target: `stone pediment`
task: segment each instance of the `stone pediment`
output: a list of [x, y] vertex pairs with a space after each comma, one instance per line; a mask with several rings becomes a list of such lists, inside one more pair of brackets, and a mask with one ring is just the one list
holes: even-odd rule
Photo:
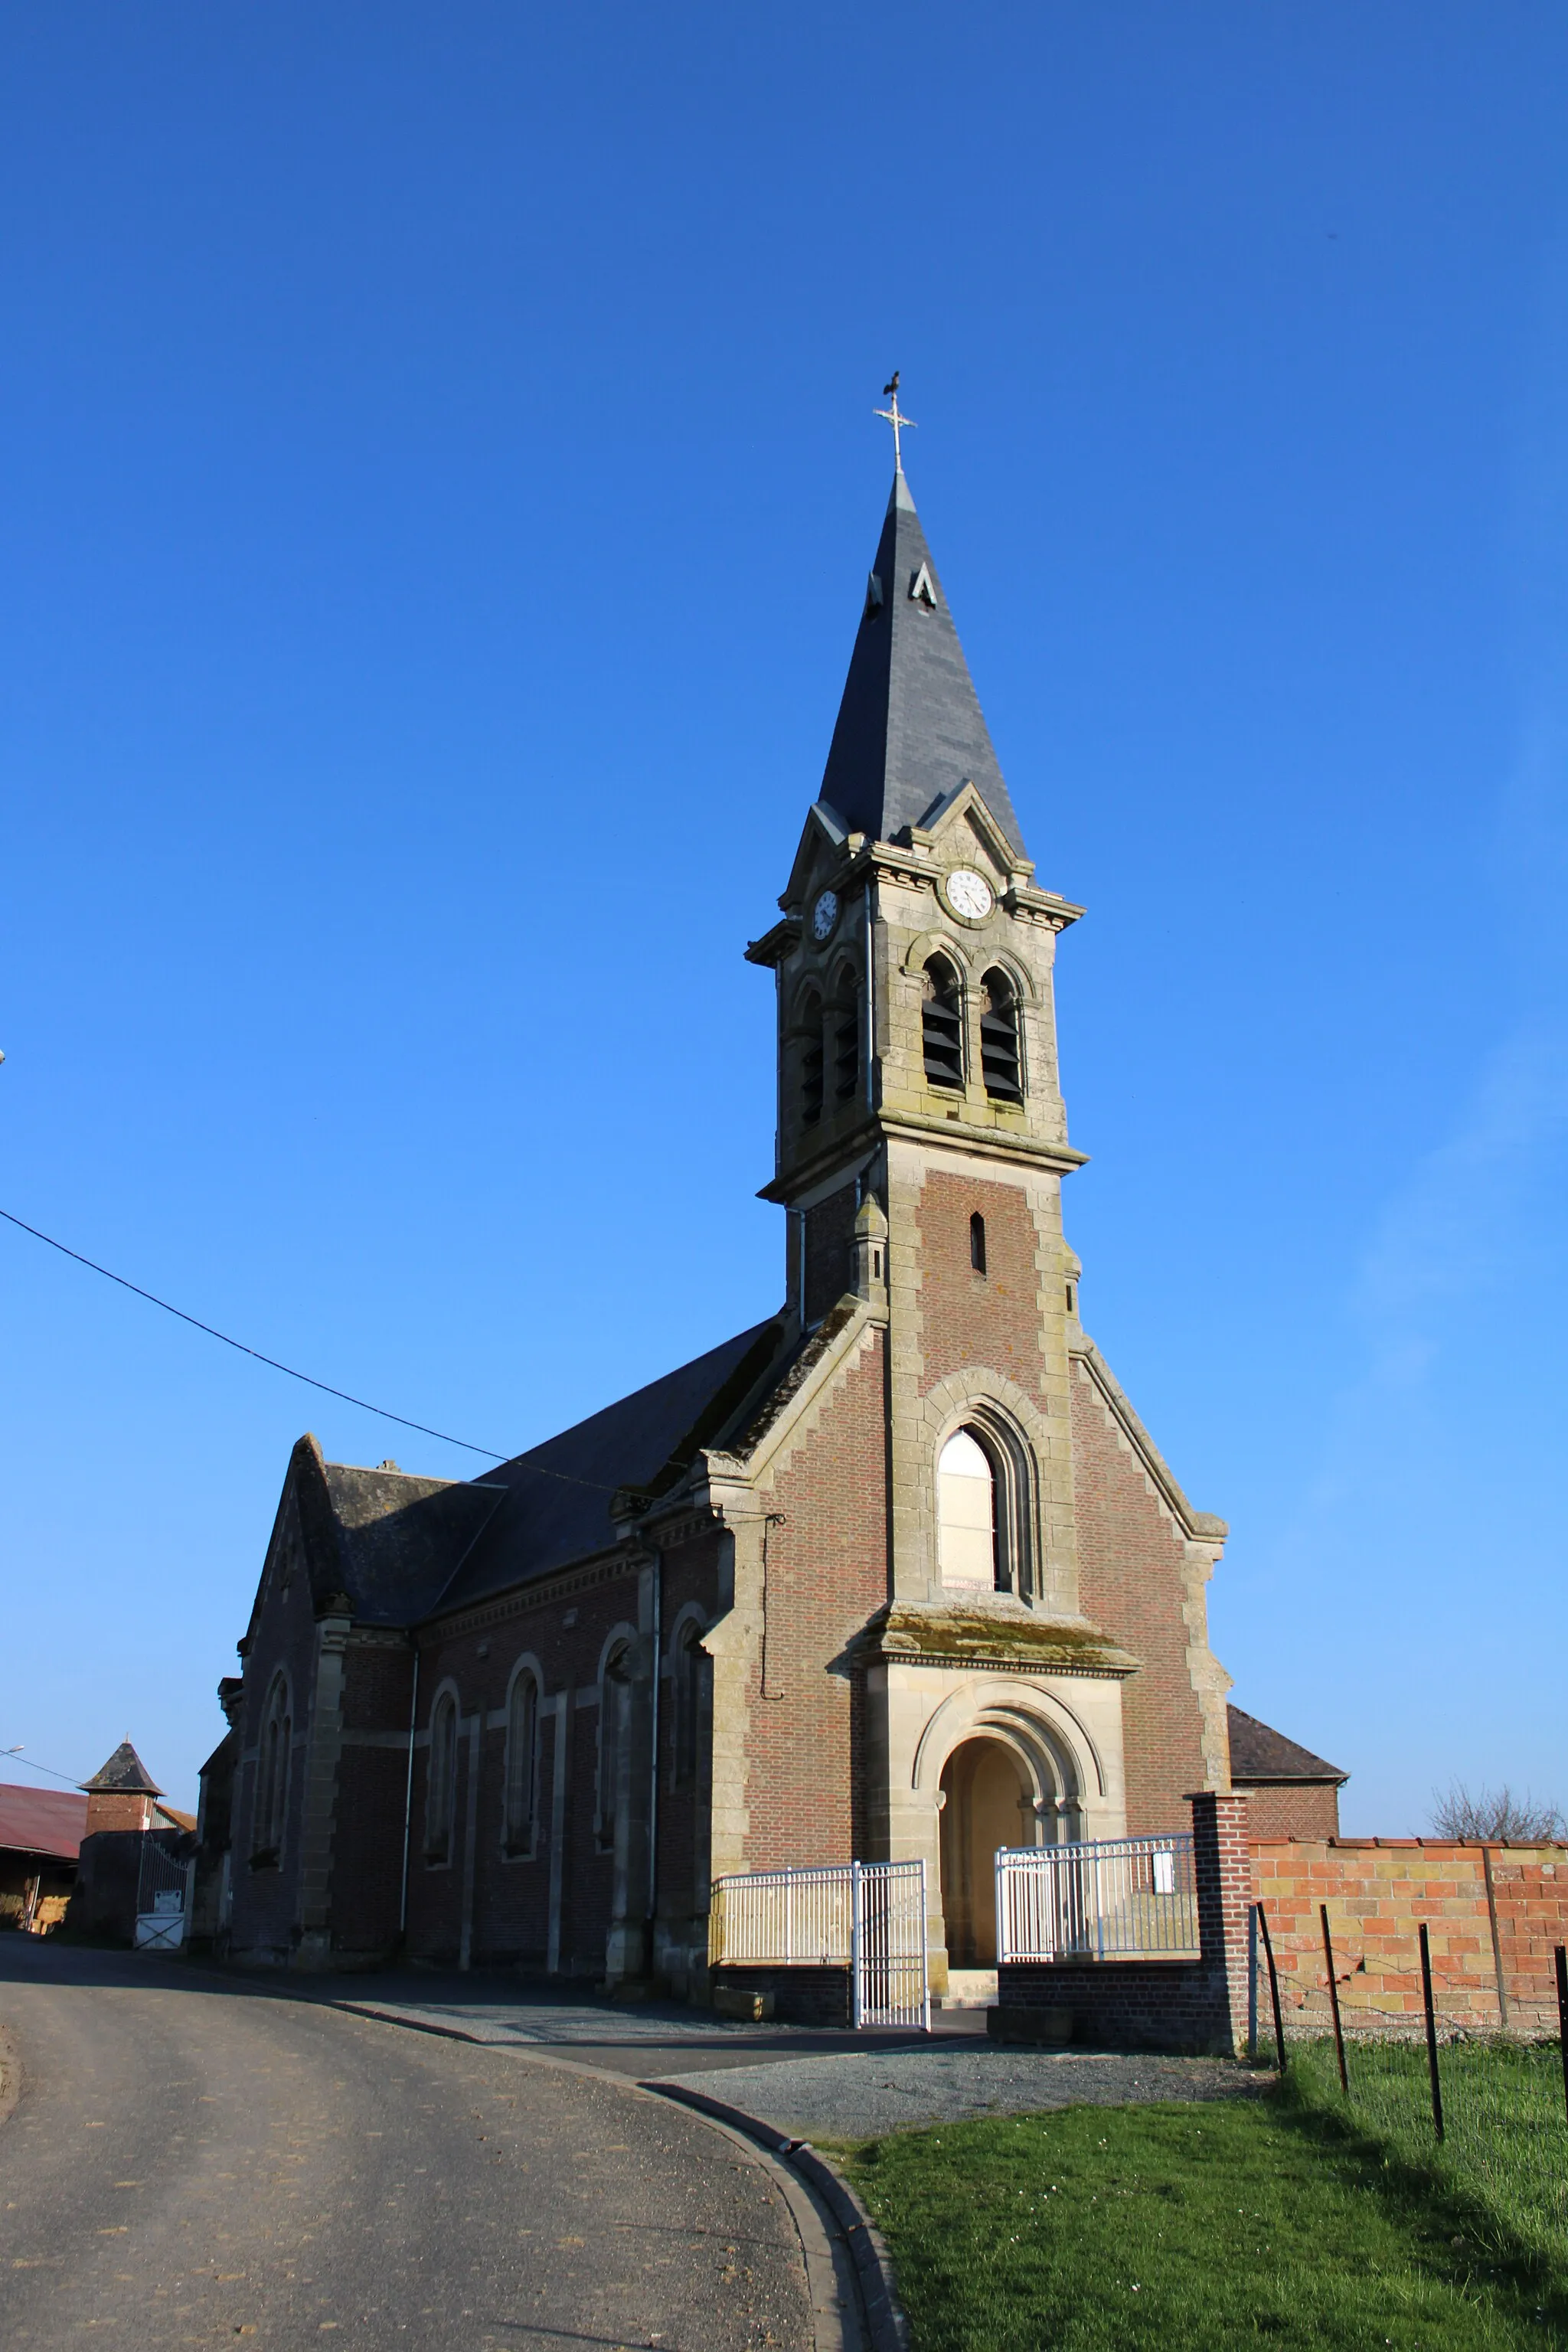
[[1006, 1595], [977, 1596], [973, 1601], [890, 1602], [870, 1621], [851, 1646], [851, 1656], [861, 1664], [875, 1661], [946, 1668], [977, 1668], [1005, 1672], [1126, 1677], [1138, 1670], [1141, 1662], [1085, 1619], [1045, 1617]]

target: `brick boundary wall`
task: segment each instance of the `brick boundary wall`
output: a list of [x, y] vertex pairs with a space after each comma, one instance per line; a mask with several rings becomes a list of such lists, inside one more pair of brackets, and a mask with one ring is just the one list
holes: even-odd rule
[[[1568, 1844], [1514, 1846], [1427, 1840], [1255, 1840], [1251, 1849], [1256, 1895], [1265, 1907], [1276, 1954], [1286, 2035], [1330, 2031], [1320, 1906], [1328, 1905], [1342, 2021], [1347, 2032], [1386, 2033], [1421, 2029], [1423, 2004], [1418, 1953], [1418, 1926], [1428, 1924], [1436, 2008], [1446, 2029], [1556, 2036], [1558, 2023], [1552, 1954], [1555, 1946], [1568, 1943]], [[1260, 2019], [1267, 2016], [1267, 1990], [1260, 1996]]]
[[1205, 1791], [1186, 1798], [1192, 1813], [1200, 1948], [1198, 1960], [1109, 1960], [1099, 1962], [1006, 1963], [998, 1969], [998, 2002], [988, 2021], [994, 2039], [1034, 2039], [1030, 2018], [1016, 2013], [1063, 2009], [1071, 2014], [1073, 2038], [1113, 2047], [1230, 2054], [1245, 2047], [1247, 2023], [1247, 1914], [1254, 1890], [1246, 1796]]

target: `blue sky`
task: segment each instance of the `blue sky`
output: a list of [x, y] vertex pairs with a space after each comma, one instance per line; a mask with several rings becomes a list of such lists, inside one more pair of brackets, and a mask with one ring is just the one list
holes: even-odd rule
[[[1563, 1456], [1568, 1148], [1568, 22], [1545, 4], [833, 8], [164, 5], [9, 8], [0, 27], [0, 1204], [268, 1353], [482, 1445], [521, 1447], [771, 1310], [783, 1289], [779, 1214], [753, 1199], [771, 1162], [771, 992], [739, 953], [766, 926], [823, 763], [889, 470], [875, 395], [896, 363], [912, 415], [910, 474], [1042, 880], [1089, 906], [1060, 955], [1062, 1059], [1074, 1138], [1093, 1158], [1067, 1192], [1087, 1321], [1194, 1502], [1231, 1520], [1211, 1622], [1238, 1702], [1350, 1768], [1349, 1827], [1419, 1830], [1435, 1782], [1506, 1777], [1566, 1801]], [[191, 1801], [295, 1436], [311, 1426], [331, 1455], [468, 1475], [478, 1460], [294, 1387], [1, 1228], [0, 1746], [85, 1774], [128, 1730], [171, 1795]]]

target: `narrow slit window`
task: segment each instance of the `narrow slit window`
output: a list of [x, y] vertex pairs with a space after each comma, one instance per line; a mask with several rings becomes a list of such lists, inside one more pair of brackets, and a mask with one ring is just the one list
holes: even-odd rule
[[1004, 972], [993, 970], [984, 976], [980, 1025], [984, 1085], [989, 1098], [1015, 1103], [1022, 1099], [1021, 1071], [1017, 997], [1011, 982]]
[[976, 1212], [970, 1218], [970, 1252], [972, 1269], [980, 1276], [984, 1276], [987, 1270], [985, 1230], [984, 1217]]
[[925, 992], [922, 1005], [922, 1036], [924, 1072], [928, 1086], [962, 1091], [963, 1085], [963, 1014], [957, 975], [943, 958], [932, 958], [926, 965], [924, 974]]

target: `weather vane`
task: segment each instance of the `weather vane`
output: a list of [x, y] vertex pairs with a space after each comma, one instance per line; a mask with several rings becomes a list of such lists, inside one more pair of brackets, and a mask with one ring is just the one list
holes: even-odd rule
[[898, 398], [900, 371], [895, 370], [889, 381], [884, 387], [884, 396], [890, 399], [890, 408], [873, 412], [890, 424], [893, 431], [896, 470], [902, 473], [900, 437], [902, 429], [914, 427], [916, 422], [900, 412]]

